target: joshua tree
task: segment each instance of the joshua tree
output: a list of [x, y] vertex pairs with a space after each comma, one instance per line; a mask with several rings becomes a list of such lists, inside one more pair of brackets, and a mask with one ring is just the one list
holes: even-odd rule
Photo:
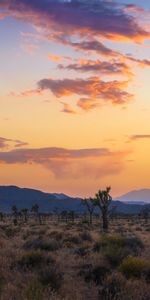
[[23, 208], [21, 211], [21, 213], [24, 219], [24, 222], [27, 222], [28, 218], [28, 209], [27, 208]]
[[39, 212], [39, 208], [38, 204], [34, 204], [31, 209], [31, 213], [32, 212], [35, 214], [39, 221], [40, 226], [42, 222], [41, 221], [41, 216]]
[[64, 218], [67, 225], [68, 221], [68, 211], [67, 210], [63, 210], [61, 213], [61, 219], [64, 220]]
[[68, 212], [69, 219], [70, 219], [73, 224], [75, 220], [75, 212], [72, 210]]
[[142, 216], [147, 224], [149, 217], [149, 209], [147, 208], [143, 208], [143, 210], [141, 212]]
[[95, 204], [93, 198], [86, 199], [86, 198], [82, 200], [82, 204], [85, 205], [89, 213], [89, 220], [90, 226], [92, 223], [93, 219], [93, 215], [95, 207]]
[[12, 214], [14, 217], [13, 221], [15, 226], [16, 225], [18, 224], [18, 217], [19, 213], [18, 215], [18, 210], [15, 204], [14, 206], [13, 204], [12, 209]]
[[95, 206], [98, 206], [101, 211], [102, 215], [103, 226], [103, 230], [107, 232], [108, 228], [108, 208], [112, 199], [112, 198], [109, 193], [111, 189], [111, 187], [106, 187], [106, 190], [99, 190], [97, 194], [96, 192], [95, 198], [93, 199]]

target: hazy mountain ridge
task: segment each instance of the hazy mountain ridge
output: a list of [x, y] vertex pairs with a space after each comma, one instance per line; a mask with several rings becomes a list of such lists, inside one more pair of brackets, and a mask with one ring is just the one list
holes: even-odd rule
[[[0, 186], [0, 211], [5, 212], [10, 212], [13, 205], [16, 205], [18, 209], [26, 208], [30, 209], [34, 203], [38, 204], [41, 212], [49, 212], [59, 210], [57, 211], [68, 210], [73, 210], [77, 212], [81, 212], [85, 211], [85, 207], [81, 203], [81, 198], [74, 198], [64, 194], [50, 193], [46, 193], [39, 190], [32, 189], [28, 188], [20, 188], [16, 186]], [[137, 204], [138, 203], [133, 204], [125, 203], [126, 199], [130, 199], [125, 197], [126, 195], [119, 198], [121, 200], [113, 200], [111, 204], [110, 209], [114, 206], [117, 212], [121, 213], [130, 214], [134, 213], [138, 214], [145, 206], [150, 208], [150, 204], [145, 205]], [[127, 194], [132, 194], [132, 192]]]
[[134, 190], [123, 195], [119, 197], [117, 197], [117, 200], [126, 202], [142, 204], [146, 203], [149, 204], [150, 202], [150, 189], [142, 189], [138, 190]]

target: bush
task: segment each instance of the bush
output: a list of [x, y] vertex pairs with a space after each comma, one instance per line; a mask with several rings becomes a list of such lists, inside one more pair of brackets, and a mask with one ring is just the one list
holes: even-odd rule
[[135, 255], [139, 254], [139, 253], [143, 247], [141, 240], [136, 237], [127, 237], [118, 235], [114, 235], [106, 236], [108, 235], [103, 235], [100, 240], [101, 241], [97, 241], [94, 245], [93, 250], [97, 252], [101, 251], [111, 264], [112, 266], [116, 266], [120, 264], [120, 260], [121, 261], [126, 257], [130, 255]]
[[83, 276], [85, 281], [88, 282], [93, 281], [96, 285], [101, 284], [104, 279], [110, 272], [110, 268], [106, 267], [108, 266], [102, 265], [101, 265], [94, 267], [90, 264], [85, 264], [87, 265], [83, 265], [79, 273], [80, 276]]
[[144, 245], [141, 240], [137, 237], [126, 237], [125, 240], [125, 246], [129, 248], [131, 250], [129, 251], [133, 253], [131, 254], [138, 255], [144, 247]]
[[79, 234], [81, 235], [79, 235], [80, 237], [83, 241], [87, 241], [91, 242], [92, 241], [92, 237], [90, 233], [86, 231], [83, 232]]
[[74, 254], [76, 254], [82, 257], [83, 256], [87, 256], [85, 255], [89, 254], [89, 249], [86, 247], [82, 247], [78, 248], [74, 250]]
[[125, 285], [126, 283], [123, 277], [118, 274], [113, 274], [107, 277], [107, 278], [101, 287], [100, 286], [99, 293], [99, 299], [111, 300], [115, 300], [130, 299], [128, 296], [124, 298], [125, 295], [127, 295], [127, 290], [126, 292]]
[[6, 237], [10, 238], [15, 236], [19, 231], [18, 228], [14, 228], [12, 227], [6, 226], [4, 230]]
[[27, 249], [43, 250], [48, 251], [55, 251], [59, 249], [60, 249], [61, 245], [61, 243], [53, 239], [51, 239], [47, 241], [40, 239], [36, 239], [34, 240], [28, 241], [24, 244], [24, 248]]
[[30, 300], [42, 300], [43, 298], [43, 287], [40, 282], [35, 279], [32, 279], [27, 285], [23, 292], [23, 293], [25, 297], [25, 299]]
[[1, 295], [5, 284], [5, 280], [3, 276], [1, 274], [0, 277], [0, 295]]
[[149, 267], [149, 265], [148, 261], [142, 258], [136, 257], [131, 257], [131, 256], [124, 259], [124, 260], [120, 266], [119, 270], [128, 278], [135, 278], [133, 277], [139, 278], [144, 274]]
[[68, 235], [64, 240], [65, 244], [67, 242], [74, 244], [80, 244], [81, 242], [81, 240], [79, 236], [75, 235]]
[[42, 241], [40, 246], [39, 244], [39, 249], [47, 251], [55, 251], [59, 249], [60, 249], [61, 245], [60, 242], [57, 241], [53, 239], [52, 239], [48, 241]]
[[41, 252], [34, 251], [30, 251], [30, 252], [25, 253], [18, 262], [18, 266], [25, 270], [28, 269], [38, 268], [44, 265], [53, 265], [55, 261], [54, 260], [52, 257], [48, 256], [48, 257], [43, 255]]
[[62, 273], [58, 270], [57, 266], [53, 266], [47, 267], [41, 270], [38, 275], [39, 280], [43, 286], [49, 286], [52, 290], [57, 291], [60, 289], [63, 280], [63, 276]]
[[29, 269], [33, 268], [38, 267], [42, 264], [43, 260], [43, 257], [41, 253], [40, 252], [30, 251], [32, 252], [25, 253], [18, 262], [18, 264], [21, 268], [25, 269]]
[[51, 231], [48, 235], [49, 237], [54, 239], [58, 241], [60, 241], [63, 237], [63, 232], [59, 231]]

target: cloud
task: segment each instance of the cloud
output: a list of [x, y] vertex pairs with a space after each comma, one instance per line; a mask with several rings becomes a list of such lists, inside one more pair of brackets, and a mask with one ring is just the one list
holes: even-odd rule
[[117, 57], [115, 56], [120, 55], [120, 53], [111, 49], [107, 47], [101, 42], [95, 39], [91, 38], [90, 40], [86, 40], [78, 42], [72, 42], [68, 41], [68, 44], [73, 47], [77, 50], [88, 51], [93, 51], [97, 53], [98, 54], [108, 57]]
[[115, 174], [121, 171], [124, 166], [123, 162], [128, 153], [122, 152], [113, 152], [106, 148], [79, 149], [69, 149], [53, 147], [48, 148], [30, 149], [16, 149], [9, 151], [0, 151], [0, 163], [7, 164], [30, 164], [32, 163], [39, 164], [48, 169], [55, 176], [60, 179], [67, 178], [78, 179], [79, 177], [83, 177], [98, 178], [112, 174]]
[[62, 112], [63, 112], [71, 114], [76, 114], [76, 111], [75, 110], [71, 108], [71, 106], [67, 103], [62, 102], [63, 106], [64, 106], [62, 110]]
[[39, 46], [31, 43], [24, 43], [21, 45], [21, 49], [26, 53], [30, 55], [33, 55], [37, 49], [38, 47]]
[[93, 99], [96, 99], [100, 101], [109, 101], [113, 104], [122, 104], [127, 103], [131, 100], [132, 96], [132, 95], [128, 93], [121, 89], [126, 87], [128, 83], [128, 81], [117, 81], [117, 80], [106, 82], [102, 81], [97, 77], [89, 77], [91, 78], [83, 79], [61, 79], [63, 80], [55, 79], [43, 79], [38, 82], [38, 89], [42, 91], [45, 90], [49, 90], [58, 98], [66, 96], [77, 95]]
[[72, 63], [67, 65], [59, 64], [58, 67], [60, 69], [65, 69], [83, 72], [83, 73], [87, 72], [91, 72], [110, 75], [118, 74], [128, 76], [132, 76], [131, 69], [128, 65], [123, 62], [111, 61], [102, 61], [98, 59], [96, 61], [90, 60], [80, 59], [78, 63]]
[[134, 134], [136, 135], [132, 135], [129, 137], [129, 141], [133, 141], [146, 139], [150, 139], [150, 134]]
[[59, 62], [63, 59], [62, 58], [61, 56], [50, 53], [48, 55], [48, 59], [53, 62]]
[[3, 149], [8, 148], [14, 146], [17, 148], [28, 145], [28, 143], [22, 141], [15, 139], [17, 140], [5, 138], [4, 137], [0, 137], [0, 149]]
[[140, 6], [135, 4], [128, 4], [126, 5], [125, 6], [125, 11], [135, 13], [142, 13], [146, 11]]
[[94, 109], [100, 106], [100, 104], [99, 100], [98, 100], [91, 98], [80, 98], [77, 103], [77, 106], [81, 108], [82, 110], [87, 111]]
[[[97, 75], [98, 71], [102, 75], [121, 75], [130, 77], [133, 75], [126, 61], [137, 63], [141, 66], [150, 66], [150, 61], [145, 59], [140, 60], [118, 52], [105, 45], [106, 41], [120, 42], [123, 41], [129, 41], [133, 43], [142, 42], [150, 37], [149, 29], [147, 30], [140, 24], [137, 18], [137, 13], [138, 8], [133, 5], [120, 4], [115, 1], [93, 0], [0, 0], [0, 8], [1, 18], [8, 16], [33, 25], [36, 31], [35, 38], [36, 41], [35, 46], [33, 42], [34, 33], [25, 33], [21, 32], [21, 36], [26, 39], [26, 43], [24, 44], [25, 50], [31, 53], [36, 49], [40, 36], [55, 43], [60, 43], [64, 45], [74, 47], [74, 50], [86, 52], [93, 51], [111, 60], [107, 61], [95, 60], [97, 61], [88, 60], [81, 63], [69, 63], [66, 65], [60, 64], [61, 59], [68, 61], [68, 57], [65, 58], [55, 54], [49, 54], [49, 59], [59, 64], [59, 68], [64, 69], [78, 71], [85, 73], [91, 72]], [[56, 97], [60, 97], [72, 95], [80, 96], [77, 105], [84, 110], [99, 106], [103, 100], [115, 104], [120, 104], [127, 103], [132, 99], [132, 95], [125, 90], [128, 82], [120, 82], [116, 80], [112, 81], [105, 81], [96, 77], [91, 77], [86, 79], [43, 79], [38, 82], [38, 89], [25, 91], [18, 96], [30, 97], [35, 94], [40, 95], [42, 91], [49, 89]], [[63, 112], [74, 113], [68, 104], [64, 104]]]
[[81, 36], [89, 35], [103, 37], [110, 39], [122, 38], [121, 39], [143, 40], [149, 36], [149, 33], [139, 25], [133, 16], [124, 11], [124, 7], [114, 2], [92, 0], [74, 0], [70, 1], [50, 0], [2, 0], [0, 3], [0, 8], [8, 12], [8, 14], [18, 19], [24, 20], [37, 26], [44, 28], [45, 31], [49, 32], [53, 32], [60, 37], [73, 35], [77, 34]]
[[131, 61], [136, 63], [141, 67], [150, 67], [150, 60], [145, 59], [141, 59], [135, 58], [131, 56], [127, 55], [126, 58]]

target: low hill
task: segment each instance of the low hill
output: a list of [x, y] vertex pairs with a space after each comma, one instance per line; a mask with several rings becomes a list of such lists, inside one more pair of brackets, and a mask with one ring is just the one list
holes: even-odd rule
[[80, 206], [81, 200], [78, 198], [72, 198], [68, 196], [67, 195], [54, 193], [55, 194], [49, 193], [45, 193], [41, 191], [27, 188], [21, 188], [14, 186], [0, 186], [0, 211], [7, 212], [11, 211], [11, 206], [16, 205], [18, 209], [26, 208], [31, 209], [32, 205], [34, 204], [38, 204], [40, 209], [40, 211], [45, 212], [53, 211], [58, 209], [59, 210], [75, 210]]

